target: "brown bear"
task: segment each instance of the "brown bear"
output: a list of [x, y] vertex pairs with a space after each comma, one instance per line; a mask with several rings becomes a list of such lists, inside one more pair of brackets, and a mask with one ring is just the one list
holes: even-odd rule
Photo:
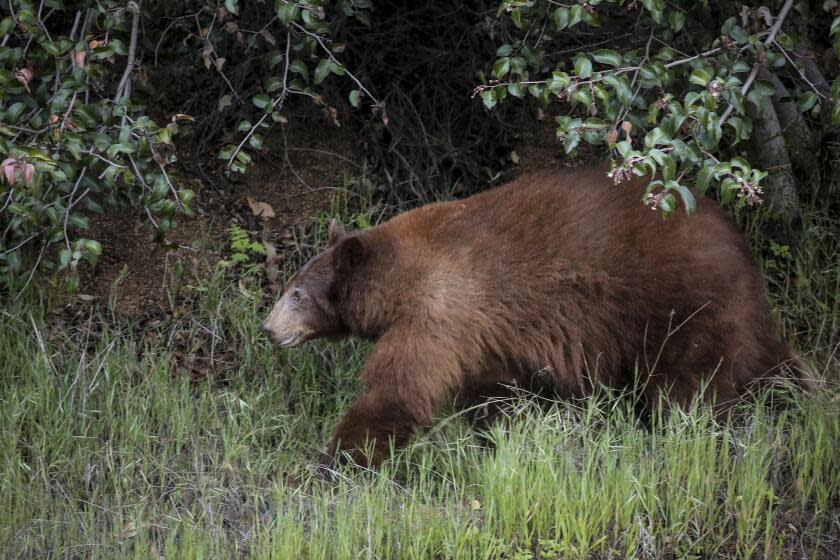
[[[327, 461], [346, 449], [359, 463], [376, 464], [388, 455], [389, 442], [402, 447], [417, 428], [429, 424], [443, 405], [456, 401], [469, 406], [503, 393], [505, 386], [537, 376], [549, 379], [559, 397], [583, 397], [598, 387], [627, 388], [641, 377], [645, 395], [684, 404], [700, 391], [718, 407], [725, 407], [753, 381], [784, 372], [806, 385], [807, 379], [790, 345], [778, 338], [765, 298], [762, 276], [742, 235], [713, 201], [699, 200], [693, 216], [680, 211], [666, 220], [640, 202], [648, 179], [638, 178], [615, 186], [602, 169], [575, 169], [527, 176], [462, 200], [427, 205], [405, 213], [368, 230], [347, 233], [332, 227], [330, 247], [306, 263], [292, 278], [262, 328], [274, 342], [286, 348], [317, 337], [352, 335], [377, 342], [360, 376], [366, 390], [347, 412], [327, 448]], [[373, 452], [367, 458], [360, 451], [368, 442]]]

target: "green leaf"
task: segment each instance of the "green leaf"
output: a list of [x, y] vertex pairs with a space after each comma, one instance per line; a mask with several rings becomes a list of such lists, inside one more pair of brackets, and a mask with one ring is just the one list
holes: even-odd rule
[[511, 58], [510, 65], [511, 69], [511, 73], [518, 75], [524, 75], [527, 71], [527, 62], [524, 57], [519, 56]]
[[102, 249], [101, 245], [98, 241], [92, 240], [85, 240], [85, 248], [91, 253], [96, 256], [100, 256], [102, 253]]
[[610, 127], [613, 123], [594, 117], [590, 117], [584, 122], [584, 126], [587, 128], [599, 130], [604, 129]]
[[659, 206], [662, 211], [666, 216], [672, 214], [676, 206], [676, 202], [674, 197], [670, 193], [664, 195], [661, 200]]
[[662, 167], [662, 176], [665, 181], [670, 181], [675, 177], [676, 171], [676, 161], [673, 157], [665, 156], [662, 160], [661, 169]]
[[609, 65], [615, 67], [622, 65], [622, 56], [616, 51], [608, 49], [597, 50], [592, 56], [594, 60], [600, 63]]
[[355, 89], [350, 92], [349, 97], [349, 102], [354, 108], [358, 108], [360, 105], [361, 93], [359, 89]]
[[497, 103], [493, 89], [488, 89], [481, 92], [480, 96], [484, 104], [488, 109], [492, 109]]
[[332, 61], [328, 59], [323, 59], [318, 62], [315, 70], [314, 77], [314, 84], [318, 84], [322, 83], [329, 74], [331, 70]]
[[282, 60], [283, 62], [284, 57], [283, 53], [278, 50], [272, 50], [267, 54], [266, 58], [266, 62], [269, 68], [273, 68], [278, 65]]
[[840, 101], [836, 101], [832, 110], [832, 124], [840, 124]]
[[829, 36], [832, 36], [836, 34], [840, 28], [840, 16], [837, 17], [833, 19], [830, 29]]
[[566, 154], [570, 153], [576, 148], [579, 143], [579, 138], [577, 134], [567, 134], [564, 143], [564, 149]]
[[681, 197], [687, 214], [692, 215], [696, 210], [696, 201], [694, 196], [692, 192], [686, 187], [682, 185], [675, 185], [672, 190], [677, 190]]
[[775, 94], [776, 90], [772, 82], [765, 80], [756, 80], [753, 86], [753, 90], [763, 96], [771, 96]]
[[510, 60], [507, 56], [502, 58], [498, 59], [494, 65], [492, 73], [496, 79], [501, 80], [509, 72], [510, 68]]
[[745, 140], [749, 138], [752, 128], [750, 121], [745, 121], [739, 117], [730, 117], [726, 122], [733, 127], [739, 140]]
[[668, 18], [669, 24], [671, 28], [674, 32], [679, 32], [683, 27], [685, 23], [686, 19], [685, 13], [677, 9], [670, 12]]
[[55, 57], [59, 56], [62, 54], [59, 43], [54, 42], [41, 42], [41, 47], [51, 55]]
[[547, 86], [552, 93], [559, 95], [571, 81], [569, 76], [567, 73], [559, 71], [554, 71], [551, 78], [547, 82]]
[[219, 159], [229, 160], [233, 155], [236, 149], [236, 146], [229, 144], [220, 149], [218, 156]]
[[63, 270], [69, 265], [72, 253], [71, 251], [65, 248], [60, 251], [59, 256], [59, 270]]
[[10, 15], [0, 20], [0, 36], [4, 36], [8, 34], [13, 28], [15, 24], [14, 20]]
[[695, 190], [702, 196], [706, 191], [715, 173], [714, 162], [708, 161], [702, 164], [698, 173], [695, 184]]
[[265, 90], [270, 93], [277, 91], [283, 87], [283, 79], [279, 76], [270, 76], [265, 82]]
[[524, 27], [522, 19], [522, 10], [516, 7], [511, 13], [511, 19], [517, 29], [523, 29]]
[[508, 85], [508, 92], [513, 96], [518, 98], [522, 98], [525, 92], [521, 84], [517, 83], [512, 83]]
[[553, 20], [556, 27], [559, 30], [565, 29], [569, 24], [569, 8], [563, 7], [559, 7], [554, 11], [553, 16]]
[[814, 107], [818, 100], [816, 94], [812, 91], [808, 91], [803, 94], [797, 99], [797, 108], [799, 112], [806, 112]]
[[299, 59], [294, 59], [289, 66], [290, 70], [308, 80], [309, 76], [309, 71], [307, 66], [304, 62]]
[[689, 78], [689, 82], [705, 87], [711, 79], [711, 76], [708, 72], [701, 68], [697, 68], [692, 71]]
[[292, 22], [298, 19], [300, 12], [299, 6], [296, 3], [291, 2], [287, 3], [283, 3], [278, 7], [277, 12], [278, 17], [285, 27], [289, 27]]
[[260, 109], [264, 109], [271, 103], [271, 99], [267, 95], [263, 94], [257, 94], [252, 100], [253, 104]]
[[230, 12], [238, 16], [239, 14], [239, 4], [238, 0], [225, 0], [225, 8]]
[[592, 68], [592, 62], [585, 56], [580, 55], [575, 58], [574, 65], [574, 70], [577, 75], [581, 78], [586, 79], [591, 76]]
[[592, 97], [590, 92], [588, 88], [584, 87], [577, 90], [571, 98], [579, 102], [587, 108], [587, 111], [592, 103]]
[[570, 8], [569, 17], [569, 27], [572, 27], [578, 24], [582, 20], [584, 10], [582, 4], [576, 4]]

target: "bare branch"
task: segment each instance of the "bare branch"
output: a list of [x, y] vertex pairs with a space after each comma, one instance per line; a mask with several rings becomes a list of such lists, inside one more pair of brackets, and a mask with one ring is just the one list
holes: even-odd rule
[[281, 93], [273, 100], [271, 111], [265, 113], [249, 131], [237, 146], [233, 153], [228, 160], [227, 169], [229, 170], [234, 160], [245, 144], [262, 124], [268, 116], [276, 110], [282, 109], [283, 104], [289, 92], [287, 85], [288, 75], [290, 64], [290, 59], [289, 59], [291, 43], [291, 34], [287, 34], [287, 40], [285, 52], [285, 63]]
[[[293, 23], [296, 27], [306, 34], [314, 38], [319, 45], [333, 62], [338, 65], [344, 67], [335, 57], [330, 49], [325, 44], [322, 37], [308, 30], [304, 27], [297, 23]], [[361, 91], [362, 91], [373, 101], [375, 106], [380, 106], [381, 104], [361, 82], [358, 78], [345, 68], [346, 74], [354, 81]]]
[[[793, 4], [793, 0], [786, 0], [778, 15], [774, 24], [772, 27], [768, 36], [764, 41], [764, 45], [767, 46], [774, 42], [776, 36], [780, 30], [783, 23], [787, 17]], [[762, 63], [756, 62], [746, 80], [742, 86], [741, 91], [741, 95], [746, 95], [755, 79]], [[721, 117], [721, 125], [725, 122], [731, 114], [734, 109], [733, 105], [729, 105]]]
[[129, 6], [134, 3], [130, 40], [127, 60], [125, 70], [119, 83], [116, 91], [115, 102], [119, 102], [130, 95], [131, 86], [130, 83], [130, 77], [135, 63], [137, 42], [139, 30], [139, 25], [142, 6], [142, 0], [138, 0], [137, 4], [130, 1]]
[[74, 197], [87, 170], [87, 167], [83, 167], [80, 172], [79, 176], [70, 195], [70, 202], [65, 212], [63, 228], [66, 248], [70, 250], [70, 245], [68, 233], [68, 223], [71, 210], [75, 205], [86, 193], [74, 202]]

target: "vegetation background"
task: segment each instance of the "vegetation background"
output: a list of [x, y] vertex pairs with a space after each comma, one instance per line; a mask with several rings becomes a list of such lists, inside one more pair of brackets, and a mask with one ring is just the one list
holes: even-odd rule
[[[840, 193], [837, 123], [840, 119], [840, 3], [830, 0], [725, 2], [670, 0], [394, 0], [174, 0], [0, 0], [0, 470], [0, 551], [7, 558], [788, 558], [840, 558]], [[420, 203], [468, 195], [532, 170], [607, 160], [617, 189], [629, 174], [658, 173], [642, 203], [664, 215], [691, 211], [698, 196], [714, 197], [744, 230], [763, 270], [780, 329], [819, 373], [822, 387], [815, 395], [756, 395], [729, 421], [714, 420], [701, 405], [641, 428], [626, 397], [606, 394], [577, 402], [545, 403], [526, 393], [516, 400], [514, 420], [477, 435], [458, 414], [450, 414], [378, 472], [345, 471], [332, 486], [312, 479], [309, 467], [352, 397], [366, 345], [351, 341], [278, 352], [259, 333], [259, 324], [287, 275], [324, 245], [329, 217], [363, 229]]]

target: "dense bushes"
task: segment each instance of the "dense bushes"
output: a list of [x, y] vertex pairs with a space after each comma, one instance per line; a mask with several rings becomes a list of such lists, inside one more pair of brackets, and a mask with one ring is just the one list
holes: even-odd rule
[[286, 102], [293, 95], [316, 103], [336, 125], [350, 122], [359, 132], [379, 173], [380, 193], [399, 200], [428, 200], [485, 187], [512, 158], [507, 112], [510, 98], [526, 98], [556, 119], [559, 148], [574, 156], [584, 142], [610, 153], [616, 183], [631, 173], [659, 172], [646, 202], [667, 215], [682, 203], [689, 212], [696, 197], [711, 188], [724, 202], [746, 207], [767, 199], [770, 217], [795, 220], [801, 184], [796, 171], [813, 172], [826, 130], [839, 119], [837, 61], [830, 40], [840, 52], [840, 2], [780, 0], [763, 7], [750, 2], [505, 0], [398, 2], [379, 5], [371, 0], [180, 1], [65, 1], [0, 0], [0, 197], [0, 284], [11, 290], [29, 283], [36, 273], [65, 270], [68, 286], [73, 289], [79, 263], [95, 261], [102, 248], [85, 234], [90, 213], [113, 208], [139, 208], [162, 240], [178, 211], [189, 212], [195, 194], [177, 178], [175, 142], [203, 161], [219, 156], [221, 172], [245, 172], [270, 128], [294, 118]]

